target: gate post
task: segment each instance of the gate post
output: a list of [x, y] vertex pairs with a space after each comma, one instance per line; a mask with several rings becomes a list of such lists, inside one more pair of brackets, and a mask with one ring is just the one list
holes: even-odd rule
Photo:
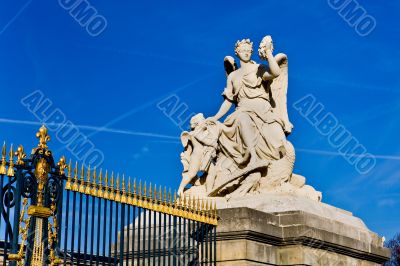
[[[15, 203], [14, 213], [13, 234], [11, 242], [11, 252], [8, 256], [11, 265], [25, 266], [48, 265], [53, 266], [64, 262], [55, 255], [59, 248], [60, 235], [61, 209], [58, 209], [61, 207], [64, 173], [66, 165], [64, 156], [56, 166], [51, 151], [47, 148], [47, 143], [50, 139], [47, 133], [47, 128], [42, 126], [36, 136], [39, 140], [39, 145], [32, 152], [30, 158], [25, 160], [25, 155], [21, 145], [15, 154], [18, 158], [16, 168], [16, 173], [14, 183], [16, 179], [16, 190], [13, 194]], [[14, 166], [11, 159], [8, 171], [14, 171]], [[21, 237], [22, 243], [18, 244], [19, 236]], [[22, 210], [21, 208], [21, 199], [23, 198]], [[10, 154], [14, 153], [11, 148]]]

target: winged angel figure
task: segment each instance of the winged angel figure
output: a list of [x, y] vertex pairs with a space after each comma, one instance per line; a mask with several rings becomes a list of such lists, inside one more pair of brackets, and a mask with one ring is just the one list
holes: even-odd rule
[[[259, 46], [258, 52], [261, 60], [266, 60], [268, 64], [259, 64], [252, 60], [253, 44], [248, 38], [238, 41], [235, 46], [235, 53], [241, 62], [239, 68], [232, 56], [225, 57], [224, 64], [227, 77], [227, 84], [222, 94], [224, 100], [218, 112], [213, 116], [206, 119], [200, 113], [191, 119], [192, 132], [183, 132], [181, 138], [185, 151], [180, 155], [184, 166], [183, 177], [178, 193], [191, 193], [204, 196], [224, 196], [228, 197], [241, 196], [251, 193], [259, 193], [263, 191], [274, 190], [291, 181], [299, 187], [303, 187], [304, 183], [301, 176], [292, 175], [295, 156], [294, 148], [286, 138], [292, 131], [293, 126], [289, 121], [286, 102], [288, 85], [288, 59], [286, 55], [281, 53], [273, 56], [273, 43], [271, 36], [265, 36]], [[227, 114], [234, 105], [234, 111], [222, 122], [218, 121]], [[190, 188], [186, 188], [189, 184], [193, 184]]]

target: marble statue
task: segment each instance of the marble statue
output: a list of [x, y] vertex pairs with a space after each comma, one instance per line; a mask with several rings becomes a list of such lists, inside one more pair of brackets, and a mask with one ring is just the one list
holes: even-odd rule
[[[322, 194], [314, 190], [311, 186], [305, 185], [305, 178], [292, 173], [295, 159], [295, 150], [291, 143], [287, 140], [287, 136], [292, 132], [293, 126], [289, 120], [286, 101], [288, 86], [288, 57], [282, 53], [273, 56], [273, 44], [271, 36], [265, 36], [259, 46], [258, 53], [261, 60], [265, 60], [269, 64], [259, 64], [252, 60], [253, 44], [248, 38], [238, 41], [235, 46], [235, 53], [241, 63], [239, 68], [236, 63], [234, 58], [230, 56], [225, 57], [224, 64], [227, 77], [227, 84], [222, 93], [224, 100], [219, 110], [214, 116], [207, 118], [202, 114], [195, 115], [190, 121], [191, 131], [182, 133], [181, 138], [184, 149], [181, 158], [184, 167], [181, 184], [179, 188], [179, 194], [192, 194], [202, 197], [224, 197], [228, 198], [242, 197], [250, 194], [271, 193], [291, 193], [307, 197], [317, 201], [321, 200]], [[234, 107], [234, 111], [228, 115], [224, 121], [219, 121]]]

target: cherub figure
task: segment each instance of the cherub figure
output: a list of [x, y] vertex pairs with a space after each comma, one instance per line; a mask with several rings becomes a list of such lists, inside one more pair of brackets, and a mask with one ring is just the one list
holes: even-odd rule
[[182, 195], [184, 188], [189, 184], [195, 181], [198, 177], [197, 175], [199, 171], [207, 172], [212, 162], [216, 156], [217, 143], [219, 135], [219, 131], [217, 123], [205, 119], [203, 114], [199, 113], [191, 118], [190, 122], [191, 132], [184, 131], [181, 135], [181, 141], [184, 147], [184, 150], [181, 154], [181, 159], [183, 166], [182, 180], [178, 190], [178, 194]]

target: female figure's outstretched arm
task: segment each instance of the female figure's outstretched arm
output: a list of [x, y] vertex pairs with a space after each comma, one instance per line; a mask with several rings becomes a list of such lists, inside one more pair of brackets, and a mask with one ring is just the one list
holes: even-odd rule
[[[228, 113], [233, 104], [231, 99], [228, 99], [229, 96], [225, 95], [225, 99], [220, 108], [218, 112], [212, 117], [209, 118], [217, 121], [218, 120]], [[227, 79], [227, 86], [225, 90], [225, 92], [230, 92], [231, 95], [233, 91], [232, 78], [232, 74], [229, 74], [228, 78]]]
[[216, 115], [212, 117], [211, 118], [211, 119], [216, 120], [218, 120], [222, 118], [230, 109], [232, 105], [232, 102], [226, 99], [225, 99]]

